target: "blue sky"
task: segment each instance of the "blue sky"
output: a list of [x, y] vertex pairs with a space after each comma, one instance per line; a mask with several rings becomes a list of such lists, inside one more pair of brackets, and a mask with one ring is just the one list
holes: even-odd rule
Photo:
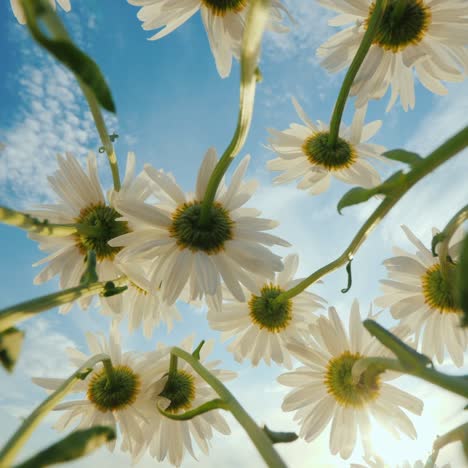
[[[145, 40], [151, 35], [142, 30], [136, 17], [137, 9], [122, 0], [75, 0], [72, 12], [62, 16], [76, 42], [96, 60], [107, 77], [117, 105], [117, 117], [108, 116], [109, 129], [120, 134], [116, 147], [123, 171], [127, 150], [136, 151], [139, 168], [146, 162], [172, 172], [185, 189], [193, 190], [198, 166], [206, 150], [213, 145], [221, 154], [231, 137], [237, 117], [238, 97], [238, 64], [228, 79], [222, 80], [218, 76], [199, 15], [157, 43]], [[318, 65], [314, 50], [335, 31], [327, 25], [328, 11], [302, 0], [290, 0], [286, 2], [297, 22], [288, 35], [266, 35], [261, 64], [263, 80], [258, 90], [252, 129], [242, 154], [252, 154], [249, 176], [260, 179], [262, 185], [252, 203], [268, 217], [282, 221], [277, 233], [291, 242], [294, 248], [277, 250], [283, 255], [292, 252], [300, 253], [300, 274], [304, 276], [338, 256], [375, 205], [374, 201], [348, 210], [340, 218], [335, 208], [341, 194], [351, 187], [336, 182], [326, 194], [313, 198], [295, 188], [294, 184], [274, 188], [264, 163], [273, 156], [265, 147], [268, 127], [281, 129], [298, 120], [289, 98], [296, 96], [312, 119], [329, 120], [342, 75], [330, 75]], [[0, 141], [7, 146], [0, 154], [0, 202], [19, 209], [53, 198], [46, 177], [56, 169], [55, 153], [70, 151], [83, 160], [88, 150], [100, 147], [88, 112], [72, 77], [34, 45], [24, 28], [17, 24], [6, 1], [0, 3], [0, 39], [5, 46], [0, 50]], [[392, 244], [409, 248], [398, 226], [405, 223], [428, 243], [432, 226], [442, 227], [467, 199], [468, 191], [464, 177], [467, 153], [460, 155], [412, 189], [364, 245], [353, 263], [353, 287], [346, 296], [339, 293], [347, 281], [343, 269], [330, 275], [312, 290], [326, 298], [346, 318], [353, 298], [359, 298], [364, 314], [379, 291], [378, 279], [385, 277], [381, 262], [391, 255]], [[44, 392], [30, 383], [30, 376], [65, 376], [71, 372], [64, 351], [69, 345], [85, 349], [84, 331], [107, 331], [110, 322], [95, 309], [84, 312], [75, 307], [66, 317], [52, 310], [23, 325], [28, 338], [14, 376], [3, 376], [0, 391], [0, 443], [7, 438], [25, 415], [44, 398]], [[158, 340], [175, 344], [189, 334], [217, 340], [216, 353], [229, 369], [239, 371], [239, 378], [229, 386], [258, 421], [278, 430], [296, 430], [291, 414], [281, 413], [280, 406], [285, 390], [274, 380], [283, 371], [278, 367], [239, 365], [228, 354], [217, 333], [208, 329], [203, 313], [180, 304], [183, 320], [169, 336], [164, 328], [156, 329], [152, 340], [147, 340], [139, 333], [129, 336], [123, 327], [126, 349], [151, 350]], [[416, 110], [406, 113], [397, 104], [388, 115], [383, 112], [388, 98], [370, 104], [367, 120], [384, 119], [384, 125], [373, 141], [391, 148], [404, 147], [425, 155], [466, 123], [468, 88], [467, 83], [449, 87], [450, 95], [440, 98], [432, 95], [419, 85], [416, 90]], [[425, 400], [426, 409], [422, 418], [412, 418], [421, 435], [417, 442], [386, 440], [381, 452], [412, 461], [427, 456], [435, 436], [457, 425], [463, 403], [460, 399], [415, 380], [401, 378], [402, 386]], [[41, 286], [32, 286], [33, 277], [38, 273], [30, 265], [42, 257], [36, 245], [20, 230], [0, 226], [2, 267], [0, 271], [0, 308], [58, 289], [55, 280]], [[211, 457], [199, 457], [203, 466], [262, 466], [259, 459], [240, 428], [232, 421], [232, 437], [215, 437]], [[288, 463], [295, 467], [326, 466], [349, 466], [349, 462], [328, 455], [328, 431], [313, 444], [300, 442], [279, 448]], [[129, 458], [120, 454], [111, 459], [104, 449], [74, 466], [129, 466]], [[52, 414], [35, 434], [25, 450], [30, 453], [59, 437], [49, 426], [56, 416]], [[108, 188], [111, 180], [104, 156], [100, 162], [102, 179]], [[441, 452], [441, 462], [460, 456], [457, 447]], [[383, 176], [396, 169], [398, 165], [380, 165]], [[344, 121], [349, 125], [353, 109], [349, 104]], [[356, 450], [351, 461], [361, 462], [360, 450]], [[202, 466], [188, 458], [183, 466]], [[140, 466], [152, 466], [151, 458], [143, 459]]]

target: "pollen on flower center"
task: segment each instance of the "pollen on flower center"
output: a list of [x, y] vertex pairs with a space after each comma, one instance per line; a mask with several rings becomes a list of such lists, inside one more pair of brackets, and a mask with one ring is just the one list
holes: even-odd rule
[[260, 296], [252, 295], [249, 301], [249, 315], [252, 321], [262, 329], [266, 329], [272, 333], [278, 333], [285, 329], [289, 324], [292, 318], [292, 304], [289, 299], [285, 301], [277, 302], [275, 300], [283, 291], [277, 286], [269, 284], [264, 286], [261, 290]]
[[363, 373], [358, 383], [354, 383], [352, 377], [352, 370], [354, 363], [363, 357], [358, 353], [352, 353], [346, 350], [344, 353], [328, 362], [324, 380], [328, 393], [334, 397], [338, 404], [347, 407], [361, 407], [378, 397], [380, 388], [380, 381], [379, 377], [374, 375], [369, 378]]
[[329, 171], [339, 170], [352, 166], [356, 160], [356, 152], [352, 145], [343, 139], [338, 137], [336, 144], [332, 147], [328, 144], [329, 132], [316, 132], [306, 139], [301, 147], [303, 152], [311, 163], [322, 167]]
[[[405, 48], [410, 45], [416, 45], [422, 40], [428, 29], [431, 21], [432, 16], [430, 8], [424, 4], [424, 0], [409, 0], [402, 2], [399, 0], [391, 0], [385, 7], [381, 21], [374, 39], [374, 44], [379, 46], [388, 51], [397, 52]], [[369, 9], [369, 15], [366, 21], [367, 25], [376, 3], [372, 3]], [[398, 7], [401, 10], [397, 11]]]
[[183, 249], [187, 248], [193, 251], [203, 251], [209, 255], [218, 253], [224, 249], [224, 243], [233, 238], [233, 229], [234, 223], [231, 219], [227, 210], [219, 203], [214, 203], [211, 208], [211, 214], [208, 224], [201, 226], [200, 224], [201, 202], [185, 203], [176, 210], [172, 217], [172, 223], [169, 229], [171, 237], [175, 238], [178, 245]]
[[170, 405], [165, 410], [171, 412], [176, 412], [182, 409], [189, 409], [195, 397], [195, 388], [193, 376], [186, 372], [181, 370], [179, 370], [169, 377], [167, 382], [163, 390], [160, 394], [160, 396], [164, 397], [171, 401]]
[[201, 0], [202, 4], [206, 7], [211, 10], [214, 15], [219, 16], [225, 16], [228, 12], [232, 12], [237, 13], [243, 10], [248, 4], [248, 0]]
[[81, 210], [80, 215], [76, 218], [75, 222], [83, 227], [83, 231], [75, 235], [76, 245], [84, 256], [90, 250], [94, 250], [98, 260], [111, 259], [122, 249], [119, 247], [112, 247], [108, 245], [108, 241], [116, 237], [130, 232], [127, 221], [117, 221], [121, 216], [114, 208], [101, 204], [95, 204], [87, 207]]
[[[450, 285], [444, 278], [441, 272], [439, 263], [436, 263], [427, 270], [421, 278], [423, 294], [426, 304], [437, 309], [442, 313], [459, 313], [462, 311], [456, 306]], [[453, 277], [455, 273], [455, 266], [449, 263], [448, 266], [448, 274]]]
[[127, 366], [121, 365], [113, 368], [112, 377], [109, 379], [107, 372], [103, 369], [92, 376], [89, 383], [87, 393], [87, 397], [96, 407], [99, 411], [104, 412], [116, 410], [120, 410], [134, 403], [140, 390], [141, 384], [140, 377]]

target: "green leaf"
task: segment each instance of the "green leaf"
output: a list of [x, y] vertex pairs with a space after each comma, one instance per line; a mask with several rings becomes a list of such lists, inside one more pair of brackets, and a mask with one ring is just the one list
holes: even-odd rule
[[462, 327], [468, 327], [468, 235], [466, 235], [463, 241], [460, 255], [456, 271], [455, 288], [456, 302], [463, 312], [462, 323]]
[[200, 360], [200, 352], [205, 343], [205, 340], [202, 340], [194, 351], [193, 350], [192, 356], [193, 356], [198, 360]]
[[111, 281], [107, 281], [104, 286], [104, 291], [100, 294], [104, 297], [110, 297], [121, 293], [128, 289], [128, 286], [115, 286], [115, 284]]
[[343, 195], [343, 196], [338, 203], [337, 208], [339, 213], [341, 214], [342, 209], [346, 207], [362, 203], [369, 200], [372, 197], [379, 194], [385, 195], [389, 195], [396, 189], [406, 181], [406, 176], [401, 170], [392, 175], [385, 181], [381, 185], [368, 189], [361, 187], [357, 187], [353, 188]]
[[90, 88], [103, 108], [111, 112], [116, 113], [115, 105], [109, 88], [98, 66], [93, 60], [70, 41], [70, 40], [62, 38], [50, 38], [43, 34], [38, 24], [38, 20], [45, 19], [49, 19], [57, 23], [63, 28], [58, 17], [47, 1], [41, 0], [23, 0], [22, 4], [24, 8], [27, 25], [34, 39], [75, 74], [78, 79], [79, 79]]
[[431, 251], [433, 256], [436, 257], [438, 256], [436, 249], [437, 245], [445, 239], [446, 235], [444, 232], [439, 232], [433, 236], [431, 243]]
[[362, 203], [368, 201], [371, 197], [375, 196], [378, 192], [375, 188], [371, 189], [367, 189], [360, 187], [355, 187], [345, 193], [338, 203], [337, 207], [339, 214], [342, 214], [342, 209], [346, 207]]
[[24, 338], [24, 333], [15, 327], [12, 327], [0, 333], [0, 361], [3, 367], [10, 373], [13, 369], [19, 356], [21, 348]]
[[403, 149], [394, 149], [396, 150], [391, 150], [384, 153], [383, 154], [386, 158], [397, 161], [405, 163], [413, 167], [420, 163], [424, 159], [416, 153], [407, 151]]
[[114, 428], [102, 426], [97, 426], [89, 429], [75, 431], [60, 441], [50, 446], [19, 465], [15, 468], [40, 468], [77, 459], [82, 457], [97, 449], [105, 443], [112, 441], [117, 437]]
[[351, 268], [352, 258], [348, 263], [346, 267], [347, 277], [348, 275], [348, 280], [347, 287], [342, 289], [341, 288], [341, 293], [345, 294], [346, 293], [349, 291], [352, 285], [352, 272]]
[[288, 443], [296, 441], [298, 439], [298, 435], [296, 433], [292, 432], [278, 432], [270, 430], [266, 425], [262, 428], [270, 440], [273, 444], [280, 443]]
[[432, 361], [426, 356], [418, 352], [409, 346], [396, 336], [373, 320], [368, 319], [363, 322], [364, 327], [368, 330], [371, 335], [376, 337], [384, 346], [392, 351], [406, 370], [411, 370], [430, 367], [434, 367]]

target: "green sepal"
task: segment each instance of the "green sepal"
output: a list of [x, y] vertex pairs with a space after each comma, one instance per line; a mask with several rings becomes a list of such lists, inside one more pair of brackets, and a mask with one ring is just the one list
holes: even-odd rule
[[468, 235], [466, 235], [463, 241], [455, 276], [455, 292], [456, 302], [462, 311], [463, 315], [461, 325], [463, 327], [468, 327]]
[[433, 256], [436, 257], [438, 256], [436, 249], [437, 245], [445, 239], [446, 235], [444, 232], [439, 232], [433, 236], [431, 243], [431, 251]]
[[387, 158], [393, 160], [405, 163], [412, 167], [414, 167], [420, 163], [424, 159], [416, 153], [407, 151], [403, 149], [395, 149], [383, 153], [382, 155]]
[[79, 430], [72, 433], [61, 440], [38, 453], [26, 461], [16, 466], [16, 468], [41, 468], [77, 459], [82, 457], [97, 449], [104, 444], [116, 439], [116, 434], [114, 428], [102, 426], [97, 426], [84, 430]]
[[69, 69], [85, 84], [91, 89], [101, 106], [108, 111], [115, 113], [115, 106], [111, 92], [97, 64], [87, 55], [71, 42], [63, 39], [53, 39], [48, 37], [43, 34], [38, 24], [38, 20], [46, 16], [53, 15], [58, 19], [56, 14], [47, 1], [41, 0], [23, 0], [22, 3], [24, 9], [27, 25], [31, 34], [36, 41]]
[[346, 207], [362, 203], [367, 201], [372, 197], [379, 194], [386, 195], [390, 195], [392, 192], [406, 181], [406, 176], [401, 170], [392, 175], [385, 181], [381, 184], [375, 187], [368, 189], [361, 187], [355, 187], [345, 193], [338, 203], [337, 207], [339, 214], [342, 214], [342, 209]]
[[409, 346], [396, 336], [373, 320], [368, 319], [363, 322], [364, 326], [372, 336], [376, 337], [378, 341], [382, 343], [387, 348], [393, 352], [399, 360], [402, 366], [407, 370], [413, 370], [422, 368], [433, 367], [433, 364], [430, 358], [418, 352]]
[[0, 333], [0, 361], [2, 365], [8, 372], [12, 372], [15, 365], [19, 356], [24, 338], [24, 332], [20, 330], [15, 327], [12, 327]]
[[298, 435], [296, 433], [292, 432], [278, 432], [270, 430], [266, 425], [264, 425], [263, 430], [273, 444], [280, 443], [290, 443], [295, 441], [298, 439]]

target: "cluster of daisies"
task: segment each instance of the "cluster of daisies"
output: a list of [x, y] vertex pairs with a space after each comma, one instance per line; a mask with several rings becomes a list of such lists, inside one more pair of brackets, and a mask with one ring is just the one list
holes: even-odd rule
[[[407, 413], [422, 414], [422, 401], [388, 383], [388, 374], [356, 380], [352, 368], [361, 357], [390, 355], [364, 330], [357, 300], [351, 308], [348, 331], [333, 307], [322, 313], [327, 301], [307, 289], [292, 297], [283, 294], [302, 281], [296, 277], [299, 261], [297, 255], [278, 256], [271, 248], [291, 246], [271, 232], [278, 222], [261, 217], [260, 211], [247, 205], [259, 185], [253, 180], [244, 180], [250, 157], [243, 157], [229, 180], [223, 179], [208, 210], [202, 205], [207, 187], [218, 160], [216, 151], [209, 148], [201, 164], [193, 193], [185, 193], [171, 174], [148, 165], [137, 175], [135, 156], [129, 153], [122, 188], [105, 193], [100, 183], [95, 156], [90, 152], [85, 170], [71, 154], [58, 157], [58, 169], [48, 180], [59, 202], [38, 207], [29, 213], [53, 223], [78, 225], [77, 233], [60, 238], [31, 235], [49, 255], [36, 264], [46, 265], [34, 280], [38, 284], [58, 276], [61, 289], [77, 286], [86, 268], [87, 252], [95, 251], [99, 281], [125, 278], [127, 288], [122, 294], [99, 298], [102, 311], [114, 319], [109, 339], [88, 335], [90, 353], [108, 353], [114, 367], [111, 381], [100, 364], [75, 389], [86, 394], [86, 399], [61, 404], [57, 409], [66, 411], [56, 424], [60, 430], [77, 420], [80, 428], [101, 424], [120, 427], [121, 447], [136, 460], [147, 451], [158, 460], [166, 459], [179, 467], [186, 451], [194, 456], [194, 444], [207, 453], [214, 431], [228, 435], [230, 429], [218, 410], [184, 422], [167, 419], [159, 410], [179, 414], [217, 397], [211, 388], [183, 361], [175, 372], [169, 374], [170, 348], [162, 347], [148, 354], [122, 353], [116, 323], [127, 317], [130, 332], [141, 327], [148, 338], [160, 323], [170, 328], [180, 318], [176, 301], [206, 305], [208, 323], [222, 335], [237, 362], [278, 364], [290, 370], [279, 377], [279, 383], [292, 388], [283, 402], [283, 411], [294, 411], [301, 438], [312, 442], [331, 422], [330, 451], [347, 459], [355, 448], [358, 432], [368, 454], [371, 417], [397, 436], [400, 432], [414, 439], [417, 433]], [[270, 129], [269, 148], [278, 156], [267, 163], [270, 170], [280, 172], [274, 183], [298, 182], [298, 188], [315, 195], [326, 191], [333, 177], [348, 184], [373, 188], [381, 179], [372, 162], [383, 158], [384, 147], [369, 141], [381, 128], [381, 121], [365, 122], [368, 100], [382, 98], [391, 86], [390, 108], [399, 96], [405, 110], [414, 106], [414, 74], [431, 91], [443, 95], [447, 90], [440, 81], [460, 81], [466, 77], [468, 65], [467, 41], [468, 5], [465, 0], [407, 0], [397, 8], [397, 1], [387, 1], [375, 39], [352, 87], [356, 108], [350, 127], [342, 126], [334, 148], [329, 147], [330, 128], [325, 124], [311, 120], [296, 100], [292, 100], [300, 121], [283, 130]], [[406, 226], [402, 228], [415, 249], [414, 253], [395, 248], [395, 257], [384, 261], [390, 278], [382, 281], [383, 294], [374, 304], [389, 309], [398, 326], [393, 331], [441, 363], [447, 351], [456, 366], [463, 366], [468, 334], [458, 326], [460, 313], [451, 294], [449, 279], [441, 270], [440, 262]], [[128, 0], [141, 8], [137, 14], [145, 30], [158, 29], [152, 41], [168, 34], [200, 11], [220, 76], [229, 76], [233, 58], [239, 58], [248, 0]], [[367, 0], [318, 0], [322, 5], [341, 13], [329, 22], [334, 26], [352, 25], [329, 39], [318, 51], [326, 68], [334, 73], [349, 65], [363, 37], [376, 3]], [[272, 0], [270, 28], [283, 33], [282, 17], [288, 13], [280, 0]], [[204, 364], [220, 380], [233, 379], [234, 373], [218, 369], [218, 361]], [[452, 239], [449, 255], [455, 263], [463, 233], [461, 228]], [[49, 391], [59, 387], [61, 379], [34, 379]], [[70, 350], [70, 358], [76, 367], [84, 363], [87, 357], [77, 350]], [[25, 21], [19, 0], [10, 0], [19, 22]], [[203, 346], [200, 359], [203, 364], [213, 345]], [[192, 338], [185, 340], [180, 347], [193, 352]], [[57, 0], [63, 10], [70, 10], [69, 0]], [[80, 307], [87, 308], [93, 298], [80, 299]], [[64, 305], [60, 311], [66, 313], [71, 305]], [[293, 369], [294, 359], [302, 365]]]

